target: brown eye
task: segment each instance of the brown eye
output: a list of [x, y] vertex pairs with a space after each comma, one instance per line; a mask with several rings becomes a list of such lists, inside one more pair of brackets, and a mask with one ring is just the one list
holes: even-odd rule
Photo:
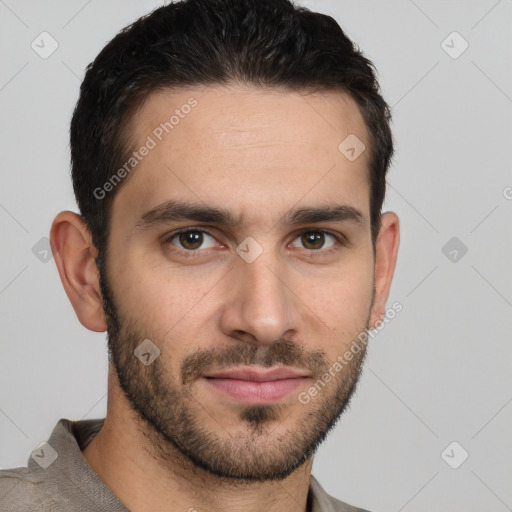
[[205, 232], [200, 230], [187, 230], [176, 234], [171, 237], [171, 244], [175, 245], [180, 248], [190, 251], [195, 251], [198, 249], [207, 249], [215, 246], [215, 240], [212, 236]]
[[302, 233], [296, 240], [300, 240], [301, 247], [306, 249], [311, 250], [327, 249], [336, 245], [337, 241], [336, 237], [332, 234], [321, 230], [314, 231], [307, 231]]
[[325, 237], [323, 233], [315, 232], [310, 232], [302, 235], [301, 240], [305, 248], [310, 249], [321, 249], [325, 241]]

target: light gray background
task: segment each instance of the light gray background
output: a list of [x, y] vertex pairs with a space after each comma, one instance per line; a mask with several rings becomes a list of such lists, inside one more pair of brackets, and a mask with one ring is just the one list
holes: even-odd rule
[[[316, 456], [313, 472], [331, 494], [375, 512], [422, 511], [512, 511], [512, 451], [509, 432], [512, 424], [512, 307], [511, 240], [512, 182], [511, 165], [512, 103], [512, 1], [333, 1], [302, 1], [303, 5], [332, 15], [377, 66], [384, 95], [393, 108], [397, 154], [390, 175], [386, 207], [400, 215], [402, 242], [389, 304], [399, 300], [404, 310], [372, 341], [364, 374], [351, 407]], [[105, 334], [91, 333], [79, 324], [62, 287], [53, 259], [44, 263], [44, 245], [53, 217], [62, 209], [76, 210], [69, 173], [68, 126], [85, 67], [118, 30], [158, 5], [152, 1], [45, 1], [0, 0], [1, 38], [0, 97], [1, 107], [1, 162], [0, 217], [2, 233], [2, 260], [0, 277], [1, 337], [0, 368], [0, 467], [24, 466], [31, 450], [48, 437], [58, 418], [78, 419], [104, 417], [106, 410], [107, 363]], [[60, 46], [48, 59], [42, 59], [30, 46], [43, 30], [49, 32]], [[458, 469], [450, 468], [440, 454], [454, 440], [470, 454]], [[441, 43], [455, 30], [470, 44], [456, 60], [447, 54]], [[453, 263], [441, 250], [455, 236], [469, 249]], [[444, 44], [452, 53], [461, 50], [461, 39], [450, 37]], [[460, 457], [461, 447], [448, 452], [454, 462]]]

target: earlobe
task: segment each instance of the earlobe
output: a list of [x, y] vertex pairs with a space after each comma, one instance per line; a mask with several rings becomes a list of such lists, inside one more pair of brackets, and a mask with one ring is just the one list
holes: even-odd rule
[[400, 234], [399, 233], [399, 220], [397, 215], [393, 212], [387, 212], [381, 216], [381, 228], [376, 243], [375, 276], [375, 296], [370, 319], [369, 328], [375, 328], [375, 324], [384, 317], [386, 310], [386, 302], [388, 298], [396, 263], [399, 245]]
[[107, 330], [107, 326], [102, 306], [102, 301], [99, 283], [99, 276], [95, 261], [97, 250], [92, 243], [90, 232], [81, 216], [71, 211], [63, 211], [56, 216], [52, 224], [50, 235], [50, 241], [53, 254], [63, 286], [79, 320], [85, 327], [92, 331], [103, 332]]

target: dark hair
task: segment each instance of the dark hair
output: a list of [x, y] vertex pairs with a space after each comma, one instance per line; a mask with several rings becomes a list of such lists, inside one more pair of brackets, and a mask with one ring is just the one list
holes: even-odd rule
[[322, 91], [339, 90], [348, 93], [358, 104], [368, 130], [370, 139], [370, 215], [373, 246], [380, 229], [380, 220], [386, 185], [385, 177], [393, 152], [389, 107], [381, 96], [373, 64], [361, 54], [332, 17], [297, 7], [288, 0], [185, 0], [158, 8], [119, 32], [87, 68], [71, 123], [70, 138], [73, 187], [80, 212], [90, 231], [102, 263], [110, 230], [111, 206], [115, 193], [126, 180], [103, 198], [98, 199], [94, 191], [103, 186], [129, 157], [131, 141], [128, 127], [137, 109], [151, 92], [168, 88], [238, 83], [296, 91]]

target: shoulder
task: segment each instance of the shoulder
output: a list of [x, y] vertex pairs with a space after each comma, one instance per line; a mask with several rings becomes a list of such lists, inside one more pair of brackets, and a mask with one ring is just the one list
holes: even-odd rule
[[49, 439], [34, 449], [28, 459], [26, 467], [20, 467], [0, 470], [0, 512], [70, 512], [81, 508], [85, 502], [88, 512], [96, 511], [100, 509], [93, 503], [99, 478], [93, 472], [81, 455], [79, 441], [85, 441], [75, 435], [92, 436], [100, 426], [102, 420], [86, 420], [82, 422], [74, 422], [62, 417], [54, 427]]
[[311, 475], [311, 480], [310, 484], [313, 497], [313, 501], [312, 512], [369, 512], [368, 510], [356, 507], [340, 500], [332, 496], [325, 491], [315, 477]]
[[45, 476], [44, 472], [36, 469], [30, 469], [26, 467], [15, 468], [0, 470], [0, 510], [3, 512], [33, 512], [45, 510], [50, 510], [58, 512], [68, 510], [70, 503], [63, 496], [56, 492], [55, 486]]
[[329, 495], [328, 495], [330, 499], [333, 512], [371, 512], [366, 509], [360, 508], [341, 501]]

